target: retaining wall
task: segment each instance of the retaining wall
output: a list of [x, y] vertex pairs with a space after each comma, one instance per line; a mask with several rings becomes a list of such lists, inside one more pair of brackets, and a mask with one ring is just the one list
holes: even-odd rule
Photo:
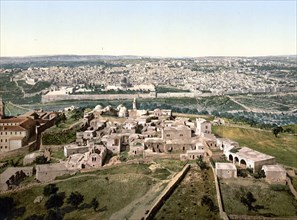
[[154, 204], [148, 213], [143, 219], [148, 220], [153, 220], [154, 218], [154, 217], [159, 210], [167, 199], [168, 199], [173, 192], [176, 187], [183, 179], [190, 168], [190, 164], [186, 164], [182, 171], [177, 174], [167, 186], [160, 196], [156, 203]]
[[13, 157], [21, 155], [24, 155], [29, 153], [38, 149], [38, 147], [36, 143], [36, 141], [34, 141], [25, 146], [18, 149], [12, 150], [13, 151], [4, 152], [0, 154], [0, 160], [2, 160], [6, 158]]
[[219, 180], [217, 176], [216, 175], [215, 170], [212, 164], [210, 162], [210, 166], [212, 169], [215, 181], [216, 191], [218, 203], [220, 213], [220, 217], [224, 220], [229, 220], [229, 218], [227, 214], [224, 210], [223, 199], [222, 201], [221, 191], [219, 183]]

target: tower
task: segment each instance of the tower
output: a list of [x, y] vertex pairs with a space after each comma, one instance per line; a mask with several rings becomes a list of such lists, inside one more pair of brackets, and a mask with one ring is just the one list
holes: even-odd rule
[[137, 110], [137, 106], [136, 99], [135, 97], [133, 100], [133, 110]]
[[3, 103], [1, 96], [0, 98], [0, 119], [4, 118], [5, 115], [4, 110], [4, 101]]

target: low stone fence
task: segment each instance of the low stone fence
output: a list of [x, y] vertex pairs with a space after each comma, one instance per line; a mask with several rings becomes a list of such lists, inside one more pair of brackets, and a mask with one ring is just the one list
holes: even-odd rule
[[155, 203], [147, 214], [144, 218], [146, 220], [150, 220], [154, 219], [154, 217], [159, 210], [167, 199], [168, 199], [173, 192], [177, 185], [182, 181], [189, 170], [190, 168], [190, 164], [187, 164], [183, 169], [183, 170], [176, 175], [167, 186], [165, 189], [159, 197], [159, 198]]
[[1, 153], [0, 156], [0, 160], [2, 160], [6, 158], [15, 157], [20, 155], [24, 155], [36, 150], [37, 150], [36, 141], [34, 141], [25, 146], [18, 149], [6, 152]]
[[287, 176], [286, 180], [290, 190], [293, 195], [294, 195], [295, 199], [296, 201], [297, 199], [297, 194], [296, 190], [293, 185], [290, 178]]
[[229, 215], [230, 220], [296, 220], [296, 217], [271, 217], [257, 216], [241, 215]]
[[210, 162], [210, 166], [212, 169], [215, 181], [216, 191], [218, 203], [219, 208], [220, 216], [223, 220], [228, 220], [229, 218], [227, 214], [224, 210], [224, 208], [221, 191], [219, 183], [219, 180], [216, 175], [215, 170], [212, 164]]

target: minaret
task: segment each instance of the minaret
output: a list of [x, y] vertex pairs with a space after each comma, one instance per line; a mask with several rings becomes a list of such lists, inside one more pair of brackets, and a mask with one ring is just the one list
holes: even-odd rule
[[4, 101], [3, 103], [1, 96], [0, 98], [0, 119], [4, 118], [5, 114], [4, 109]]
[[135, 97], [133, 100], [133, 110], [137, 110], [137, 106], [136, 99]]

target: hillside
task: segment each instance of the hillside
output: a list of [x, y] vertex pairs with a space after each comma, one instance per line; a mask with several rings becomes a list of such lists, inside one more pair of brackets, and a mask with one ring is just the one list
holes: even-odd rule
[[260, 152], [268, 154], [276, 157], [277, 162], [285, 165], [290, 166], [297, 168], [297, 136], [282, 133], [279, 137], [276, 138], [271, 131], [264, 130], [260, 130], [249, 128], [244, 128], [224, 126], [213, 126], [212, 130], [215, 135], [233, 140], [239, 142], [240, 145], [249, 147]]

